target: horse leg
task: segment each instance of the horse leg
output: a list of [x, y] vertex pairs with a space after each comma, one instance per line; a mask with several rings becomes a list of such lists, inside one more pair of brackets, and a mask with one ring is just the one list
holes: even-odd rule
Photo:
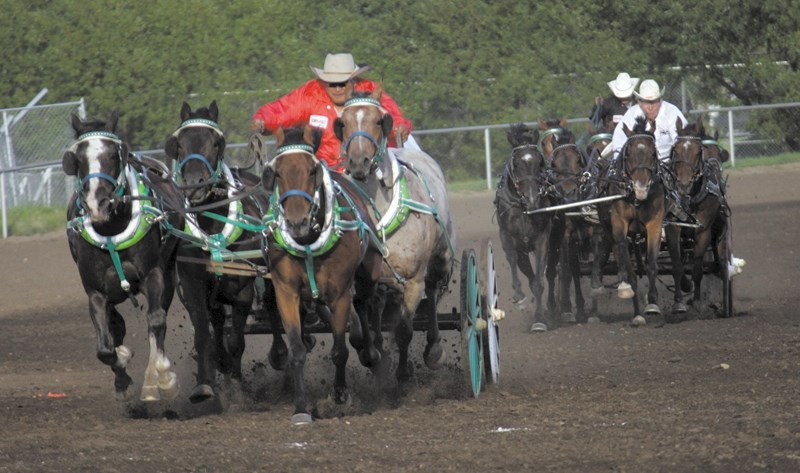
[[399, 359], [396, 374], [397, 379], [402, 382], [409, 380], [413, 371], [408, 356], [408, 349], [413, 337], [413, 319], [422, 298], [424, 289], [424, 282], [421, 275], [414, 279], [408, 280], [403, 290], [400, 302], [400, 311], [395, 328], [395, 337], [398, 347]]
[[[555, 219], [554, 225], [551, 228], [550, 236], [547, 243], [549, 245], [547, 263], [544, 273], [548, 283], [548, 294], [547, 307], [552, 319], [557, 322], [556, 313], [557, 302], [555, 294], [555, 278], [561, 273], [560, 279], [559, 277], [562, 314], [564, 313], [564, 305], [570, 306], [569, 289], [569, 285], [565, 283], [565, 272], [563, 264], [564, 259], [567, 255], [567, 250], [564, 246], [567, 237], [566, 228], [563, 215]], [[540, 276], [543, 272], [537, 269], [536, 274]], [[571, 313], [571, 306], [566, 310]], [[559, 262], [563, 263], [559, 269]]]
[[333, 303], [331, 308], [332, 312], [331, 324], [333, 340], [333, 345], [331, 351], [331, 358], [335, 368], [333, 391], [332, 396], [336, 404], [349, 404], [352, 400], [346, 384], [346, 364], [350, 353], [346, 344], [346, 331], [352, 305], [349, 289]]
[[109, 304], [103, 294], [95, 292], [89, 294], [89, 308], [96, 334], [97, 347], [96, 351], [97, 357], [102, 363], [110, 366], [115, 376], [115, 395], [118, 401], [128, 401], [132, 396], [131, 388], [132, 380], [126, 370], [127, 364], [133, 355], [130, 349], [122, 344], [126, 330], [124, 319], [113, 306]]
[[710, 228], [706, 228], [702, 231], [698, 232], [695, 236], [695, 244], [693, 258], [693, 267], [692, 278], [694, 286], [693, 291], [694, 291], [692, 301], [695, 302], [699, 302], [701, 298], [701, 282], [703, 275], [703, 261], [705, 253], [706, 252], [711, 241], [712, 234]]
[[512, 302], [518, 307], [524, 307], [527, 301], [527, 297], [521, 289], [521, 283], [518, 272], [519, 258], [523, 257], [527, 259], [527, 253], [519, 252], [514, 245], [512, 239], [509, 234], [501, 230], [500, 235], [501, 246], [511, 269], [513, 295], [512, 296]]
[[307, 351], [302, 337], [299, 296], [294, 288], [276, 285], [276, 299], [283, 326], [286, 332], [290, 350], [289, 371], [291, 375], [293, 387], [293, 398], [295, 410], [291, 420], [294, 425], [306, 424], [311, 423], [312, 418], [307, 409], [307, 401], [303, 374]]
[[[381, 353], [376, 347], [370, 327], [370, 320], [375, 312], [377, 289], [377, 285], [371, 280], [363, 282], [358, 277], [355, 282], [356, 292], [350, 312], [351, 319], [349, 343], [357, 350], [360, 363], [364, 366], [370, 368], [377, 366], [381, 359]], [[356, 332], [356, 324], [360, 330]], [[376, 330], [380, 334], [380, 326]]]
[[[545, 312], [543, 308], [543, 300], [544, 286], [541, 277], [534, 277], [530, 279], [531, 289], [535, 299], [535, 304], [530, 331], [535, 332], [546, 331], [557, 326], [551, 311]], [[545, 273], [545, 269], [548, 259], [548, 245], [546, 232], [543, 233], [538, 240], [534, 252], [535, 275], [540, 275]], [[534, 269], [530, 269], [533, 275]]]
[[[568, 267], [572, 276], [572, 280], [575, 290], [576, 321], [583, 323], [587, 320], [585, 308], [585, 299], [582, 292], [580, 262], [579, 254], [581, 241], [573, 238], [570, 246]], [[579, 238], [582, 237], [580, 233], [576, 231], [575, 236]]]
[[148, 307], [147, 320], [150, 351], [140, 398], [143, 401], [157, 401], [163, 399], [172, 400], [180, 393], [176, 373], [171, 370], [171, 363], [165, 353], [166, 320], [167, 312], [163, 306], [169, 307], [169, 303], [164, 304], [164, 297], [169, 297], [171, 301], [172, 294], [167, 295], [163, 293], [165, 283], [162, 271], [158, 269], [150, 272], [143, 283], [143, 292], [146, 296]]
[[272, 344], [268, 356], [268, 360], [273, 369], [280, 371], [285, 369], [288, 364], [289, 355], [288, 348], [281, 333], [282, 327], [280, 317], [275, 299], [275, 292], [273, 287], [271, 281], [264, 279], [265, 285], [263, 296], [263, 306], [268, 315], [273, 336]]
[[[661, 310], [658, 305], [658, 298], [656, 280], [658, 273], [658, 255], [661, 243], [661, 233], [663, 226], [662, 219], [653, 219], [645, 224], [647, 236], [646, 241], [647, 246], [646, 267], [648, 278], [648, 284], [647, 305], [644, 313], [652, 315], [661, 315]], [[678, 240], [680, 235], [678, 231]]]
[[672, 265], [672, 272], [674, 284], [674, 301], [672, 309], [672, 314], [683, 313], [687, 312], [687, 308], [683, 301], [682, 282], [685, 276], [682, 259], [680, 238], [681, 232], [681, 227], [670, 225], [665, 228], [666, 237]]
[[450, 273], [450, 263], [452, 256], [448, 249], [444, 254], [435, 255], [428, 264], [428, 271], [425, 278], [425, 297], [420, 304], [417, 311], [425, 315], [428, 322], [426, 334], [427, 343], [423, 355], [426, 366], [431, 369], [439, 369], [441, 360], [444, 354], [439, 330], [437, 306], [440, 290], [447, 285]]
[[[209, 317], [206, 286], [203, 281], [206, 277], [204, 268], [195, 268], [191, 262], [185, 265], [179, 264], [178, 269], [183, 294], [191, 295], [191, 297], [184, 297], [183, 303], [189, 314], [193, 327], [194, 338], [193, 342], [196, 353], [197, 372], [196, 377], [196, 383], [190, 394], [189, 399], [192, 403], [198, 403], [214, 397], [215, 395], [213, 388], [216, 376], [214, 360], [214, 353]], [[193, 274], [193, 271], [203, 271], [203, 274]]]

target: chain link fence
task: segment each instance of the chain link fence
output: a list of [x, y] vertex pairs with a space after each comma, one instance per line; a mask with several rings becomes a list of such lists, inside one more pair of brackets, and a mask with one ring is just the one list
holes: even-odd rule
[[[65, 207], [74, 189], [74, 178], [65, 176], [61, 170], [61, 156], [73, 141], [70, 114], [76, 112], [85, 117], [83, 101], [62, 104], [2, 110], [2, 128], [0, 134], [0, 202], [2, 206], [3, 238], [8, 236], [8, 209], [25, 206]], [[687, 110], [686, 115], [691, 122], [702, 119], [710, 135], [718, 134], [720, 144], [730, 151], [733, 166], [736, 160], [794, 152], [800, 149], [797, 128], [800, 124], [800, 103], [728, 107], [710, 107]], [[421, 147], [439, 161], [450, 183], [485, 179], [487, 189], [494, 188], [494, 182], [511, 150], [505, 135], [511, 124], [495, 124], [441, 129], [415, 130], [414, 135]], [[228, 143], [226, 159], [230, 165], [260, 172], [259, 163], [254, 163], [247, 143]], [[569, 126], [579, 140], [587, 138], [588, 117], [568, 119]], [[167, 163], [162, 149], [136, 151]], [[667, 95], [666, 99], [679, 106], [692, 103], [680, 95]], [[274, 142], [268, 142], [268, 155], [274, 155]], [[533, 119], [527, 123], [535, 127], [538, 123]]]

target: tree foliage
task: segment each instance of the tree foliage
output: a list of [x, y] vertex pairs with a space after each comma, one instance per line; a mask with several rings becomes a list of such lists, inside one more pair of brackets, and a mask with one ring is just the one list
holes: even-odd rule
[[[218, 100], [222, 124], [233, 141], [247, 138], [250, 117], [257, 107], [282, 95], [313, 76], [307, 65], [321, 66], [327, 52], [351, 51], [359, 62], [374, 66], [368, 77], [384, 81], [386, 87], [419, 129], [587, 115], [594, 96], [607, 94], [605, 83], [622, 70], [666, 82], [689, 75], [701, 83], [705, 103], [727, 103], [733, 98], [746, 104], [797, 100], [800, 81], [800, 11], [793, 0], [734, 2], [722, 0], [654, 0], [646, 3], [579, 0], [571, 2], [521, 2], [517, 0], [451, 0], [378, 2], [374, 0], [236, 0], [221, 3], [213, 0], [120, 2], [109, 0], [6, 0], [0, 22], [2, 74], [0, 107], [20, 107], [44, 87], [50, 89], [46, 102], [72, 101], [84, 96], [90, 114], [101, 117], [116, 109], [122, 113], [121, 132], [135, 148], [158, 148], [178, 124], [180, 107], [184, 100], [194, 107]], [[457, 154], [461, 138], [453, 138], [452, 151]]]

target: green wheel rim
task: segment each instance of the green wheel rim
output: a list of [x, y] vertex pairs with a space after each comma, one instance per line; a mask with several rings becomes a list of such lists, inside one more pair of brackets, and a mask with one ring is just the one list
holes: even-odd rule
[[479, 286], [477, 276], [477, 265], [474, 252], [470, 252], [467, 263], [467, 277], [466, 294], [461, 297], [466, 297], [467, 304], [466, 307], [469, 326], [467, 334], [468, 340], [468, 353], [471, 384], [473, 395], [477, 398], [482, 388], [482, 378], [484, 370], [483, 361], [483, 347], [482, 332], [475, 328], [478, 320], [481, 318], [481, 311], [479, 290]]

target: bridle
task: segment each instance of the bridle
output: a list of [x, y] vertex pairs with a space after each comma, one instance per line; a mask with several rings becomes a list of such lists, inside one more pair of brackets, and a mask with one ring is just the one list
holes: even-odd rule
[[[565, 202], [574, 194], [581, 194], [592, 177], [588, 169], [592, 166], [591, 157], [587, 157], [577, 145], [572, 143], [567, 143], [555, 147], [546, 161], [548, 168], [546, 180], [549, 184], [547, 191], [552, 191], [555, 197]], [[579, 165], [582, 167], [577, 171], [564, 170], [556, 168], [554, 165], [558, 154], [572, 150], [579, 156]], [[574, 182], [576, 186], [575, 190], [567, 194], [564, 189], [564, 184], [570, 182]]]
[[[690, 168], [692, 177], [688, 189], [694, 187], [695, 183], [702, 175], [704, 163], [703, 155], [705, 147], [699, 137], [689, 136], [679, 136], [672, 148], [670, 159], [671, 172], [674, 178], [677, 182], [677, 166], [682, 165]], [[685, 158], [676, 159], [676, 149], [682, 143], [698, 143], [698, 152], [691, 154], [697, 158], [695, 159], [683, 157]], [[683, 193], [681, 188], [677, 188], [679, 192]]]
[[112, 208], [115, 208], [119, 204], [124, 193], [127, 177], [125, 171], [128, 165], [128, 159], [124, 144], [120, 138], [114, 133], [105, 131], [92, 131], [80, 135], [74, 144], [71, 146], [70, 151], [77, 154], [77, 149], [79, 144], [95, 140], [107, 141], [113, 143], [116, 149], [116, 156], [120, 159], [119, 173], [117, 177], [104, 172], [93, 172], [86, 175], [77, 182], [77, 192], [82, 201], [86, 199], [86, 188], [91, 179], [97, 179], [104, 180], [114, 186], [113, 194], [118, 197], [112, 200]]
[[[190, 153], [179, 160], [175, 171], [174, 178], [176, 182], [182, 181], [184, 183], [177, 187], [182, 190], [188, 190], [196, 188], [200, 188], [213, 187], [225, 180], [224, 175], [224, 160], [222, 156], [218, 156], [216, 162], [216, 166], [212, 165], [209, 160], [205, 155], [198, 153]], [[208, 171], [210, 176], [207, 181], [197, 184], [190, 185], [185, 183], [183, 172], [184, 167], [190, 162], [195, 160], [203, 163]], [[212, 120], [199, 118], [185, 120], [173, 134], [177, 139], [183, 130], [195, 128], [204, 128], [209, 129], [221, 138], [225, 136], [216, 122]], [[205, 198], [211, 193], [210, 189]]]
[[[377, 167], [383, 158], [387, 149], [388, 138], [381, 130], [380, 141], [369, 133], [361, 130], [357, 130], [350, 135], [346, 140], [342, 142], [340, 156], [347, 156], [350, 145], [355, 138], [365, 138], [375, 147], [375, 153], [370, 159], [370, 173], [374, 172]], [[349, 108], [359, 106], [369, 106], [378, 108], [381, 112], [385, 113], [385, 111], [378, 101], [370, 97], [354, 97], [346, 101], [342, 113]]]

